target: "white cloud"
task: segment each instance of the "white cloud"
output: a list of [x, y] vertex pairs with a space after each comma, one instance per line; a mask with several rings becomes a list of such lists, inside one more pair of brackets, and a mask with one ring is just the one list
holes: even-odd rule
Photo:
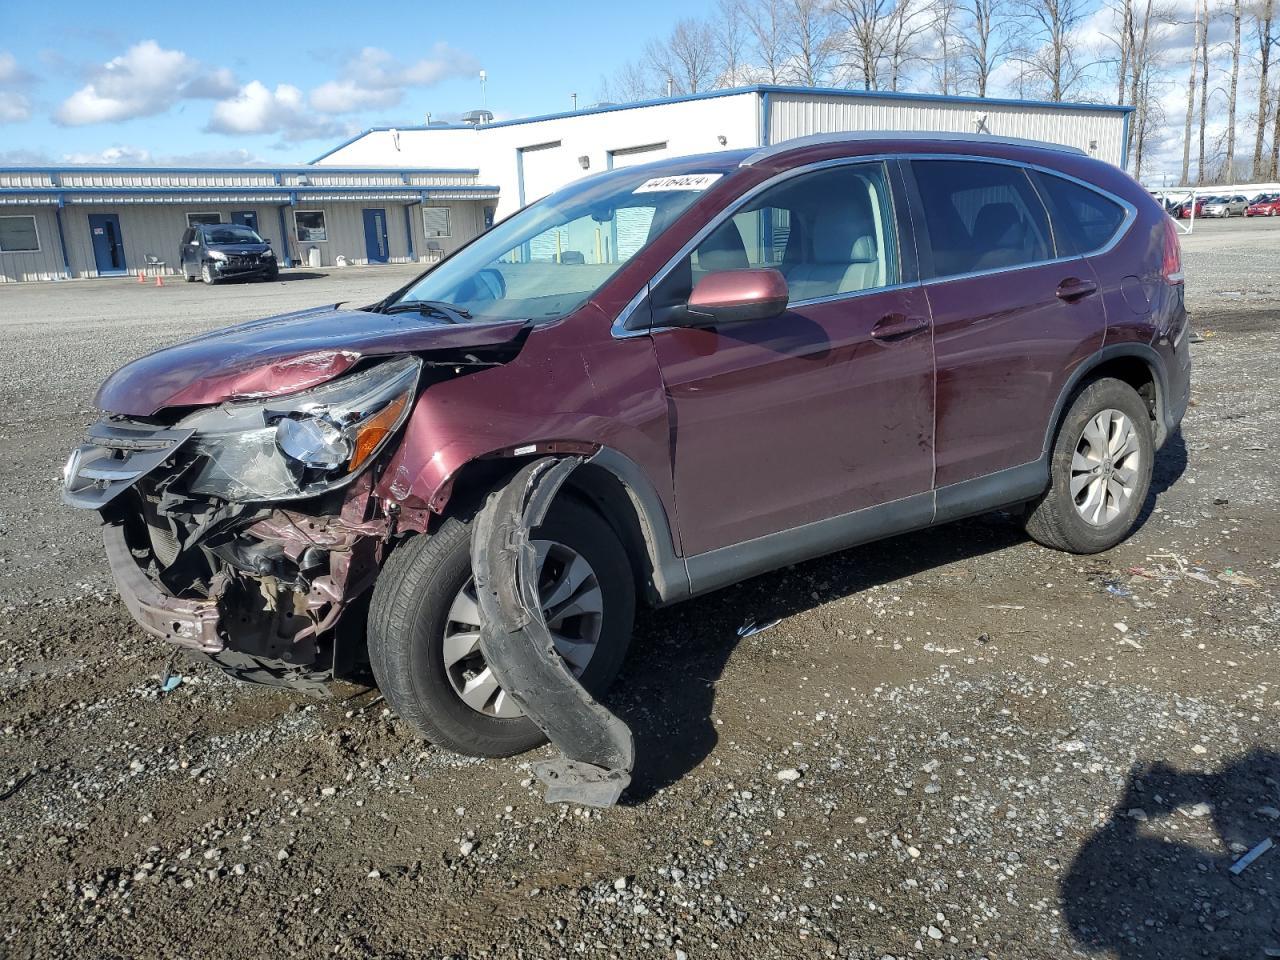
[[206, 131], [235, 135], [262, 134], [280, 134], [284, 141], [289, 142], [341, 135], [345, 128], [329, 120], [316, 117], [307, 111], [303, 93], [297, 86], [280, 83], [273, 91], [255, 79], [240, 88], [236, 96], [217, 102], [206, 127]]
[[153, 40], [146, 40], [133, 46], [122, 55], [94, 70], [88, 83], [76, 91], [59, 106], [54, 118], [60, 125], [73, 126], [125, 120], [162, 113], [182, 99], [213, 99], [229, 95], [236, 87], [230, 70], [207, 68], [182, 51], [165, 49]]
[[110, 165], [148, 165], [153, 163], [151, 152], [143, 148], [128, 146], [113, 146], [97, 152], [76, 152], [63, 154], [61, 162], [69, 164]]
[[[247, 150], [239, 149], [199, 151], [181, 154], [154, 154], [148, 149], [130, 145], [115, 145], [99, 151], [63, 153], [58, 162], [67, 164], [161, 166], [251, 166], [265, 164], [264, 160]], [[18, 162], [50, 162], [47, 157], [42, 161], [13, 161]]]
[[22, 69], [14, 55], [7, 51], [0, 51], [0, 124], [25, 121], [31, 117], [31, 100], [19, 88], [24, 87], [32, 81], [31, 75]]
[[430, 52], [430, 56], [407, 64], [399, 61], [388, 52], [378, 48], [366, 47], [344, 64], [338, 79], [322, 84], [311, 91], [309, 99], [312, 108], [322, 113], [334, 115], [354, 112], [369, 108], [385, 108], [400, 103], [407, 89], [432, 86], [448, 78], [477, 71], [478, 63], [474, 58], [443, 43], [437, 43]]

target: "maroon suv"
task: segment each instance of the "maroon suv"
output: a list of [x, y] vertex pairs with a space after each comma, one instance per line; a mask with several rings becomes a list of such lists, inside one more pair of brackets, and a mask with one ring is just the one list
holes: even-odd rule
[[146, 630], [248, 679], [314, 685], [369, 664], [392, 707], [429, 739], [465, 754], [504, 755], [534, 746], [542, 735], [486, 662], [473, 569], [473, 522], [488, 500], [539, 461], [578, 460], [529, 537], [543, 622], [565, 667], [591, 692], [604, 689], [624, 661], [637, 600], [670, 604], [799, 560], [996, 508], [1026, 505], [1026, 529], [1039, 543], [1080, 554], [1108, 549], [1130, 533], [1147, 496], [1155, 451], [1177, 427], [1188, 402], [1189, 363], [1179, 248], [1172, 221], [1144, 189], [1118, 169], [1068, 149], [981, 136], [852, 134], [799, 139], [771, 147], [669, 160], [583, 179], [506, 219], [387, 299], [361, 309], [326, 307], [233, 326], [149, 355], [114, 373], [96, 397], [104, 415], [66, 465], [65, 500], [102, 512], [107, 556], [126, 605]]

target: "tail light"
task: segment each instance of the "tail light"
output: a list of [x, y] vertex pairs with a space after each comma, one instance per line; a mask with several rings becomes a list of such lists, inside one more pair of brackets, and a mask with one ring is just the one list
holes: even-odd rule
[[1184, 283], [1180, 246], [1177, 227], [1171, 218], [1165, 217], [1165, 234], [1162, 267], [1162, 275], [1166, 283], [1172, 285], [1180, 285]]

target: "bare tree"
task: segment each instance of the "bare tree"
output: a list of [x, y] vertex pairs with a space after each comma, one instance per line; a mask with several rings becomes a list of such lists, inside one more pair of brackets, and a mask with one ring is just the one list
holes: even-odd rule
[[921, 58], [921, 44], [931, 24], [925, 6], [930, 0], [897, 0], [890, 17], [887, 31], [889, 40], [887, 50], [888, 87], [892, 91], [898, 91], [908, 67]]
[[1252, 167], [1252, 176], [1256, 179], [1262, 177], [1264, 140], [1269, 117], [1269, 110], [1271, 95], [1269, 79], [1272, 45], [1276, 42], [1272, 35], [1274, 12], [1274, 0], [1263, 0], [1263, 2], [1251, 12], [1259, 48], [1258, 103], [1257, 118]]
[[1201, 31], [1205, 28], [1198, 3], [1195, 12], [1195, 24], [1193, 46], [1193, 57], [1189, 71], [1187, 101], [1183, 140], [1183, 149], [1180, 184], [1189, 184], [1189, 173], [1192, 126], [1197, 85], [1197, 73], [1201, 42]]
[[726, 87], [737, 87], [746, 80], [745, 58], [748, 31], [744, 15], [744, 0], [717, 0], [716, 27], [712, 31], [715, 42], [719, 85]]
[[931, 60], [931, 70], [935, 91], [945, 95], [958, 94], [963, 70], [963, 50], [960, 32], [962, 13], [958, 0], [935, 0], [932, 13], [933, 21], [930, 29], [936, 54]]
[[961, 38], [962, 54], [966, 61], [975, 91], [980, 98], [987, 96], [991, 75], [1009, 56], [1013, 49], [1014, 39], [1009, 27], [1011, 12], [1007, 0], [959, 0], [960, 9], [968, 20]]
[[1063, 100], [1083, 79], [1086, 65], [1080, 63], [1076, 43], [1075, 32], [1084, 16], [1083, 0], [1020, 0], [1028, 21], [1033, 31], [1029, 39], [1039, 45], [1027, 51], [1023, 58], [1041, 81], [1048, 99], [1057, 102]]
[[777, 84], [784, 80], [787, 68], [788, 46], [786, 0], [741, 0], [740, 12], [752, 41], [755, 53], [764, 77], [770, 83]]
[[1241, 0], [1233, 0], [1233, 37], [1231, 47], [1231, 70], [1229, 86], [1225, 162], [1222, 175], [1225, 180], [1234, 179], [1235, 144], [1236, 138], [1236, 106], [1241, 50], [1241, 23], [1242, 19]]
[[1280, 84], [1277, 84], [1274, 95], [1273, 118], [1274, 116], [1270, 159], [1267, 176], [1271, 180], [1275, 180], [1280, 174]]
[[687, 17], [677, 22], [665, 39], [647, 43], [646, 58], [653, 69], [672, 81], [674, 93], [691, 94], [712, 88], [716, 73], [716, 41], [712, 30], [706, 22]]
[[1211, 23], [1209, 5], [1209, 0], [1201, 0], [1201, 15], [1204, 26], [1201, 32], [1200, 47], [1201, 82], [1200, 89], [1198, 144], [1198, 162], [1197, 185], [1203, 185], [1206, 179], [1206, 152], [1205, 148], [1207, 117], [1209, 67], [1208, 36]]
[[827, 80], [830, 65], [835, 49], [835, 22], [827, 0], [787, 0], [784, 26], [786, 46], [791, 62], [790, 77], [799, 83], [808, 86], [815, 86]]
[[611, 78], [601, 83], [599, 100], [623, 102], [634, 102], [651, 98], [660, 93], [660, 87], [647, 63], [640, 61], [626, 61], [617, 70]]
[[832, 11], [844, 29], [845, 66], [852, 78], [866, 90], [880, 89], [890, 46], [890, 36], [887, 27], [894, 10], [894, 0], [833, 0]]

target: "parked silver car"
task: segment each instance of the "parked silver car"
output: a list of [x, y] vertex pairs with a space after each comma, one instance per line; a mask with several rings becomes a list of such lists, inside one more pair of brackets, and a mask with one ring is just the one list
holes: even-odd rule
[[1243, 195], [1211, 197], [1206, 201], [1200, 216], [1209, 217], [1228, 217], [1237, 215], [1243, 216], [1248, 205], [1247, 199]]

